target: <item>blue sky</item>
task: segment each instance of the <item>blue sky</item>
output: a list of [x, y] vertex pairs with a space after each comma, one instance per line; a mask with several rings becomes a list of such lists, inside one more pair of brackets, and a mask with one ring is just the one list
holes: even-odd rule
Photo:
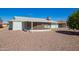
[[0, 8], [0, 16], [4, 22], [6, 22], [12, 18], [14, 16], [24, 16], [31, 17], [42, 18], [46, 18], [47, 16], [51, 16], [52, 18], [52, 20], [57, 20], [55, 21], [60, 20], [67, 20], [67, 18], [72, 12], [76, 10], [75, 8]]

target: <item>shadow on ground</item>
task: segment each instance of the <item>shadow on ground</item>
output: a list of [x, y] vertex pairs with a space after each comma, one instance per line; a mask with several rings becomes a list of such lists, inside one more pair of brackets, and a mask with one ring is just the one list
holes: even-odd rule
[[69, 31], [65, 31], [61, 30], [63, 31], [59, 30], [55, 32], [59, 33], [69, 35], [75, 35], [79, 36], [79, 32]]

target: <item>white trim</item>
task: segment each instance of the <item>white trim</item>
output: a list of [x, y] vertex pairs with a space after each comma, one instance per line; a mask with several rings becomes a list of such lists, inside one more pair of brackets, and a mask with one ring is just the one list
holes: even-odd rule
[[35, 32], [47, 32], [52, 30], [50, 29], [44, 29], [42, 30], [30, 30], [28, 31]]

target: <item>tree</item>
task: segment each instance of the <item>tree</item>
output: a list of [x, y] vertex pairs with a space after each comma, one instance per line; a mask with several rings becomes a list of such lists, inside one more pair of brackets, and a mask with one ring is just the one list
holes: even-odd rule
[[79, 30], [79, 10], [78, 10], [74, 12], [68, 17], [67, 24], [69, 28], [74, 30], [75, 29]]
[[0, 17], [0, 28], [4, 27], [2, 25], [3, 21]]

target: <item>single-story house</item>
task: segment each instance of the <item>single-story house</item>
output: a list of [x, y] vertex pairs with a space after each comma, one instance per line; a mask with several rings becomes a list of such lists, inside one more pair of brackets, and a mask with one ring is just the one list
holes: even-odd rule
[[46, 18], [46, 19], [41, 18], [37, 18], [27, 17], [22, 17], [16, 16], [14, 17], [12, 18], [14, 19], [9, 20], [9, 29], [12, 30], [38, 30], [45, 29], [58, 28], [58, 25], [56, 21], [52, 21], [52, 20]]

